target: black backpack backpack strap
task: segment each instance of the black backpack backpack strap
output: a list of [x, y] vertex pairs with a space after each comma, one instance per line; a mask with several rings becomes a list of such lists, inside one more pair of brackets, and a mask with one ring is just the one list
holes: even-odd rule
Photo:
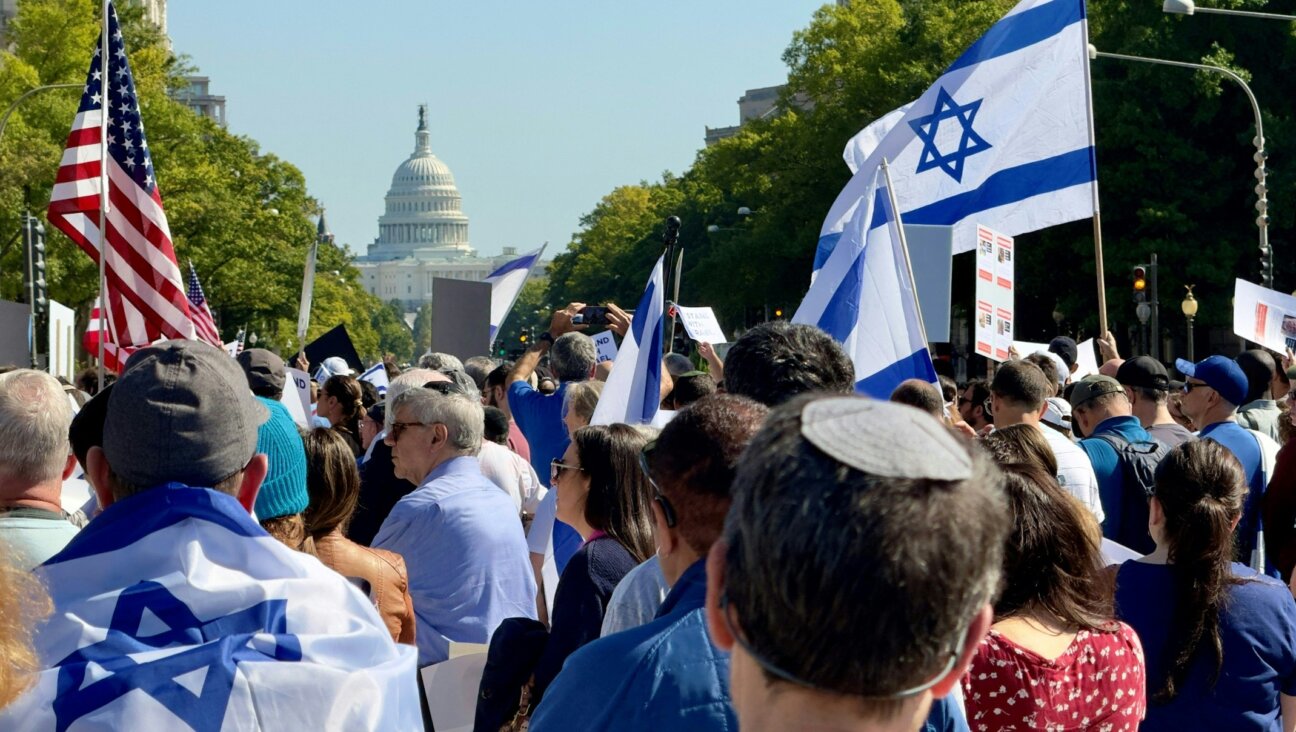
[[1114, 432], [1092, 436], [1106, 443], [1116, 452], [1124, 481], [1132, 481], [1142, 489], [1145, 498], [1149, 498], [1154, 494], [1156, 468], [1169, 451], [1167, 446], [1154, 438], [1144, 441], [1129, 441]]

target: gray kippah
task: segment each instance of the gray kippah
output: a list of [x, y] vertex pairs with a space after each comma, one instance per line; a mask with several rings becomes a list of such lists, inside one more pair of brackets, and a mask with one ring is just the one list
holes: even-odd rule
[[970, 453], [941, 423], [925, 412], [905, 405], [859, 397], [834, 397], [810, 401], [801, 411], [801, 433], [806, 440], [839, 462], [867, 474], [879, 477], [952, 481], [969, 479], [972, 474], [972, 459]]

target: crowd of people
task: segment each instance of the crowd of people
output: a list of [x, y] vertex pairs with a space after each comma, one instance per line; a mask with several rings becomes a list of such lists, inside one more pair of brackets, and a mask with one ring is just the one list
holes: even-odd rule
[[[472, 652], [485, 654], [472, 723], [476, 730], [1082, 730], [1296, 730], [1296, 460], [1292, 357], [1259, 350], [1174, 364], [1182, 381], [1148, 355], [1122, 360], [1105, 336], [1101, 372], [1076, 379], [1077, 345], [1067, 336], [993, 367], [984, 380], [903, 381], [886, 402], [855, 396], [855, 368], [839, 344], [815, 327], [772, 320], [747, 331], [725, 351], [699, 343], [697, 363], [674, 353], [663, 360], [661, 425], [591, 424], [607, 372], [570, 306], [512, 363], [431, 353], [403, 369], [391, 364], [383, 393], [339, 359], [327, 359], [305, 428], [284, 408], [285, 361], [261, 348], [230, 356], [198, 341], [167, 341], [134, 353], [114, 383], [68, 385], [33, 369], [0, 373], [0, 729], [434, 729], [420, 670]], [[611, 329], [624, 336], [632, 316], [610, 305]]]

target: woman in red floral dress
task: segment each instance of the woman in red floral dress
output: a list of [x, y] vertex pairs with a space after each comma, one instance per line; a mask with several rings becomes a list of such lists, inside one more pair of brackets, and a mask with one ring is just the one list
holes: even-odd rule
[[1060, 488], [1051, 475], [1035, 465], [1001, 464], [1014, 523], [1005, 554], [1004, 590], [995, 607], [996, 620], [988, 636], [983, 640], [963, 681], [968, 723], [973, 732], [1032, 730], [1091, 730], [1113, 732], [1137, 730], [1145, 711], [1145, 667], [1140, 641], [1131, 627], [1113, 620], [1112, 598], [1101, 565], [1099, 530], [1082, 506]]

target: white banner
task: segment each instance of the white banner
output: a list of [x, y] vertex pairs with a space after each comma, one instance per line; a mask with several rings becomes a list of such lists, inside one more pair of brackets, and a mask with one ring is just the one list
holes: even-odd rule
[[680, 318], [690, 338], [698, 342], [707, 342], [712, 344], [725, 343], [727, 339], [711, 307], [692, 307], [676, 306]]
[[63, 377], [70, 383], [75, 383], [75, 351], [76, 343], [74, 310], [50, 299], [48, 303], [49, 307], [48, 340], [49, 357], [48, 362], [48, 372], [55, 377]]
[[300, 346], [304, 347], [306, 343], [305, 339], [308, 329], [313, 297], [313, 289], [318, 243], [314, 242], [310, 247], [307, 258], [305, 268], [299, 308], [299, 316], [297, 330], [297, 336]]
[[1296, 297], [1260, 286], [1241, 279], [1235, 279], [1233, 326], [1234, 334], [1280, 353], [1284, 353], [1286, 349], [1296, 350]]
[[291, 367], [285, 367], [285, 374], [287, 379], [281, 400], [296, 423], [304, 429], [310, 429], [310, 424], [307, 416], [310, 412], [310, 377], [304, 371]]

